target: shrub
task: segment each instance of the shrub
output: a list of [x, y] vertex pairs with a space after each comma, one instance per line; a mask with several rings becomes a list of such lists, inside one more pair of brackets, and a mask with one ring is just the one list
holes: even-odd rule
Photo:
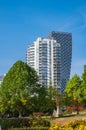
[[13, 128], [22, 128], [35, 127], [39, 126], [42, 127], [49, 127], [50, 126], [50, 122], [47, 120], [37, 117], [34, 117], [32, 116], [28, 118], [10, 118], [0, 119], [0, 124], [2, 128], [2, 130], [8, 130], [8, 128], [12, 129]]
[[49, 130], [86, 130], [86, 121], [84, 120], [85, 121], [81, 120], [76, 120], [70, 123], [66, 123], [65, 125], [61, 126], [55, 125], [55, 124], [50, 127]]
[[31, 128], [13, 128], [8, 130], [48, 130], [50, 128], [48, 127], [33, 127]]
[[30, 123], [28, 119], [26, 118], [6, 118], [4, 119], [0, 119], [0, 123], [2, 130], [8, 130], [8, 128], [17, 128], [27, 126], [25, 127], [30, 127]]

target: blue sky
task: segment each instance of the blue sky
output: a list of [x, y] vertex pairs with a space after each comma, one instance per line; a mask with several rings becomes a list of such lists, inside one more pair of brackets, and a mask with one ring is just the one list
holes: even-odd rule
[[71, 76], [73, 76], [76, 72], [80, 77], [83, 71], [83, 67], [86, 63], [86, 0], [0, 0], [0, 75], [1, 75], [7, 72], [10, 68], [17, 60], [21, 60], [26, 61], [26, 50], [29, 44], [33, 43], [37, 38], [38, 37], [47, 37], [50, 32], [53, 31], [69, 32], [72, 33], [72, 42], [73, 40], [72, 49], [72, 57]]

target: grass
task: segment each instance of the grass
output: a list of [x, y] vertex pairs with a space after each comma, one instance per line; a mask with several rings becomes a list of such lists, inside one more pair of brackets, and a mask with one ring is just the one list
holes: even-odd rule
[[81, 120], [86, 118], [86, 111], [80, 111], [78, 115], [75, 113], [67, 113], [64, 115], [60, 117], [56, 117], [46, 116], [41, 117], [48, 120], [49, 120], [51, 124], [59, 122], [61, 124], [64, 122], [68, 121], [77, 120]]
[[82, 112], [84, 111], [80, 112], [80, 114], [79, 115], [75, 114], [71, 114], [65, 115], [61, 117], [56, 118], [52, 118], [52, 120], [50, 120], [50, 123], [53, 124], [57, 124], [58, 123], [60, 125], [64, 124], [64, 123], [73, 121], [74, 120], [86, 120], [86, 112]]

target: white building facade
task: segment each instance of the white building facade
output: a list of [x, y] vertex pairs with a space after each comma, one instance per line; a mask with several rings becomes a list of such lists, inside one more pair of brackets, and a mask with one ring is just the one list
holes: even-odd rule
[[52, 85], [56, 87], [60, 88], [60, 61], [61, 56], [60, 52], [61, 54], [60, 44], [56, 42], [56, 40], [45, 38], [38, 38], [32, 45], [28, 47], [27, 52], [27, 64], [34, 68], [35, 68], [35, 69], [37, 72], [39, 76], [39, 83], [45, 86], [49, 86]]

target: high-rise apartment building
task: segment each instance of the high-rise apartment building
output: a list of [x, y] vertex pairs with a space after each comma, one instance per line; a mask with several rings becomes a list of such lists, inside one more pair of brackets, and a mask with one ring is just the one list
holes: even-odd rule
[[38, 38], [32, 45], [28, 47], [27, 52], [27, 64], [34, 68], [37, 72], [39, 76], [39, 83], [45, 86], [53, 85], [54, 86], [58, 88], [63, 92], [66, 84], [66, 82], [69, 78], [70, 74], [71, 62], [72, 44], [72, 37], [70, 33], [65, 33], [55, 32], [51, 32], [48, 38]]
[[60, 44], [61, 48], [61, 53], [60, 68], [61, 68], [60, 73], [60, 77], [61, 91], [63, 92], [65, 88], [67, 80], [70, 78], [71, 66], [72, 52], [72, 34], [71, 33], [63, 32], [56, 32], [54, 31], [50, 33], [48, 37], [48, 38], [56, 40], [56, 42]]

